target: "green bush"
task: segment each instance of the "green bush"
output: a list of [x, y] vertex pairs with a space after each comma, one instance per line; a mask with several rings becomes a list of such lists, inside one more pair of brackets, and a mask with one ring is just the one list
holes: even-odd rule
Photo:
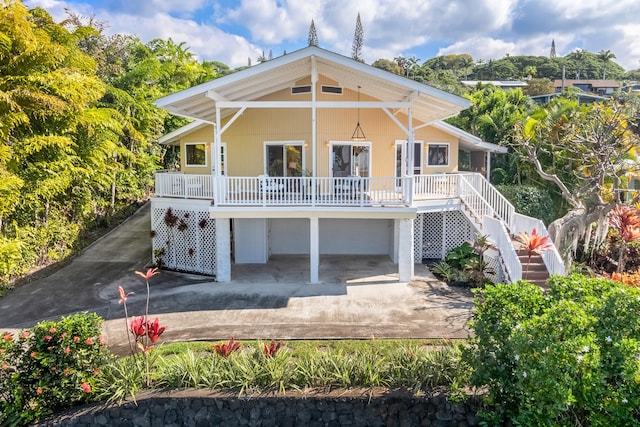
[[5, 425], [25, 424], [50, 414], [54, 411], [92, 398], [94, 385], [101, 370], [108, 360], [108, 355], [103, 338], [100, 334], [101, 318], [95, 314], [84, 314], [69, 315], [58, 322], [47, 321], [39, 323], [32, 329], [23, 331], [17, 336], [4, 332], [0, 346], [0, 424]]
[[513, 204], [517, 212], [529, 216], [540, 219], [547, 225], [557, 217], [557, 213], [551, 208], [555, 205], [549, 193], [540, 188], [532, 186], [510, 185], [497, 185], [496, 188], [507, 200]]
[[488, 388], [488, 395], [483, 416], [488, 424], [495, 425], [510, 421], [514, 425], [639, 425], [640, 418], [640, 289], [625, 287], [611, 281], [575, 275], [565, 278], [553, 276], [549, 281], [550, 291], [545, 293], [538, 287], [525, 282], [506, 285], [489, 286], [476, 292], [476, 307], [471, 324], [475, 334], [469, 352], [469, 359], [474, 369], [472, 380], [473, 385]]

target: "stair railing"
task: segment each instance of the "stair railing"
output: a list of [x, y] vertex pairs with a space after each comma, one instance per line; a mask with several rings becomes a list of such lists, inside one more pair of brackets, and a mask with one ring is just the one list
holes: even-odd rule
[[464, 179], [479, 192], [485, 201], [492, 207], [495, 216], [504, 222], [508, 230], [511, 230], [513, 216], [516, 212], [515, 207], [482, 175], [478, 173], [463, 173], [459, 175]]
[[506, 275], [505, 282], [510, 283], [515, 282], [522, 279], [522, 265], [516, 252], [504, 223], [498, 219], [485, 216], [483, 219], [483, 230], [495, 244], [500, 254]]
[[[550, 236], [544, 224], [541, 220], [524, 215], [516, 213], [513, 216], [513, 223], [511, 232], [515, 235], [521, 232], [531, 233], [534, 228], [535, 228], [538, 235], [545, 236]], [[566, 274], [565, 267], [563, 260], [554, 244], [553, 249], [542, 252], [541, 256], [549, 274], [556, 274], [564, 276]]]
[[482, 220], [485, 215], [492, 217], [494, 216], [494, 209], [483, 197], [471, 183], [467, 179], [464, 175], [460, 175], [458, 181], [458, 194], [462, 202], [469, 211], [472, 219], [477, 219], [479, 223], [482, 230]]

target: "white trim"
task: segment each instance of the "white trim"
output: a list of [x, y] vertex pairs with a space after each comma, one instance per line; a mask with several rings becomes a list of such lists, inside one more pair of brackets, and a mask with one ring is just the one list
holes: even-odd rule
[[[293, 108], [311, 108], [313, 105], [312, 101], [227, 101], [215, 103], [221, 108], [284, 108], [288, 109]], [[316, 107], [334, 109], [342, 108], [347, 109], [359, 108], [368, 109], [393, 108], [407, 108], [411, 107], [411, 102], [378, 102], [368, 101], [364, 102], [350, 101], [316, 101]]]
[[301, 146], [301, 170], [305, 171], [305, 151], [304, 147], [305, 141], [303, 140], [289, 140], [285, 141], [263, 141], [263, 170], [265, 175], [269, 175], [268, 171], [267, 160], [268, 159], [267, 152], [267, 146], [277, 146], [279, 145], [284, 147], [289, 146]]
[[[407, 159], [408, 152], [407, 148], [408, 140], [396, 139], [395, 143], [393, 161], [393, 166], [394, 174], [397, 174], [396, 165], [396, 159], [398, 146], [401, 146], [401, 153], [402, 171], [404, 177], [408, 175], [406, 171], [408, 165], [413, 172], [413, 175], [416, 175], [414, 159]], [[424, 152], [427, 145], [424, 140], [414, 140], [414, 158], [415, 156], [415, 145], [419, 144], [420, 156], [420, 171], [416, 174], [420, 175], [425, 173], [426, 162], [425, 159], [426, 154]]]
[[163, 145], [167, 145], [175, 142], [179, 143], [182, 136], [198, 129], [206, 126], [211, 124], [200, 120], [196, 120], [171, 132], [164, 135], [158, 139], [158, 143]]
[[[451, 144], [447, 142], [427, 142], [426, 167], [449, 167], [451, 162]], [[447, 146], [447, 156], [445, 164], [431, 164], [430, 161], [430, 153], [429, 153], [431, 146]]]
[[[345, 140], [343, 141], [338, 140], [334, 141], [329, 141], [329, 151], [328, 155], [329, 177], [333, 177], [333, 149], [334, 145], [350, 145], [353, 150], [353, 146], [364, 146], [368, 147], [369, 157], [368, 165], [368, 169], [369, 177], [373, 177], [372, 166], [372, 143], [369, 141], [359, 141]], [[355, 174], [352, 169], [351, 174]]]
[[[216, 167], [219, 166], [221, 171], [223, 172], [222, 176], [226, 175], [227, 171], [227, 156], [228, 158], [227, 143], [222, 141], [220, 144], [220, 149], [219, 154], [220, 158], [216, 157], [212, 162], [212, 175], [217, 176], [221, 176], [216, 172]], [[215, 142], [212, 142], [211, 145], [212, 150], [211, 153], [215, 153]], [[220, 157], [220, 153], [222, 154]]]
[[[184, 167], [209, 167], [209, 161], [207, 153], [207, 149], [210, 143], [206, 142], [184, 142]], [[205, 160], [204, 164], [188, 164], [188, 158], [187, 147], [196, 145], [202, 145], [204, 153], [204, 160]], [[211, 153], [208, 154], [211, 155]]]
[[482, 151], [486, 151], [500, 153], [507, 153], [509, 148], [483, 141], [482, 139], [463, 130], [439, 120], [431, 123], [432, 126], [445, 132], [455, 136], [465, 144], [460, 144], [460, 149], [470, 150], [469, 143], [474, 148], [476, 148]]

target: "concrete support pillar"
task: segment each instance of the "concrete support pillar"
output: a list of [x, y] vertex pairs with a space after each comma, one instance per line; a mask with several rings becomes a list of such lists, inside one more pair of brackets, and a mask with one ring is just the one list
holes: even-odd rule
[[226, 218], [215, 218], [216, 236], [216, 280], [219, 282], [229, 282], [231, 279], [231, 253], [230, 230], [230, 219]]
[[401, 219], [399, 226], [399, 243], [398, 254], [399, 282], [409, 282], [414, 275], [414, 258], [413, 229], [413, 219]]
[[319, 219], [316, 217], [311, 217], [310, 220], [310, 224], [309, 228], [310, 232], [310, 284], [315, 284], [319, 283]]

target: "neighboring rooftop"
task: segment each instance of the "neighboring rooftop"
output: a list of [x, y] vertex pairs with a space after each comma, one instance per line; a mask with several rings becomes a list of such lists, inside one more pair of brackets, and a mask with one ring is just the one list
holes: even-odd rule
[[464, 80], [460, 83], [468, 87], [474, 87], [479, 84], [484, 85], [491, 85], [496, 86], [504, 90], [509, 90], [519, 88], [524, 88], [528, 86], [526, 82], [515, 80], [502, 81], [498, 80]]
[[589, 80], [559, 79], [554, 81], [554, 87], [557, 93], [565, 88], [572, 87], [576, 87], [585, 92], [589, 92], [598, 95], [605, 96], [612, 95], [614, 91], [620, 87], [619, 82], [612, 80]]

